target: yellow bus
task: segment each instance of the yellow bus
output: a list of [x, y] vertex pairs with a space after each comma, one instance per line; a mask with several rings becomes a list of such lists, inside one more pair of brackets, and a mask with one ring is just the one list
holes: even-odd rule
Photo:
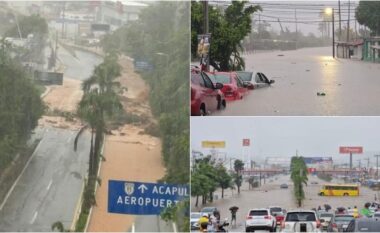
[[319, 193], [319, 195], [324, 196], [358, 196], [359, 194], [359, 186], [356, 184], [325, 184], [327, 185], [323, 185]]

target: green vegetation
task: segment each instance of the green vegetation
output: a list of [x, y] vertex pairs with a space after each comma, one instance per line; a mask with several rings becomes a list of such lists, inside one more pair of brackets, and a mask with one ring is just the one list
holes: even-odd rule
[[[241, 42], [251, 31], [251, 17], [253, 13], [261, 10], [261, 6], [246, 6], [247, 1], [232, 1], [230, 6], [227, 7], [223, 13], [221, 9], [209, 7], [209, 32], [211, 33], [210, 64], [218, 70], [224, 71], [235, 70], [244, 70], [245, 64], [241, 54], [242, 50], [243, 50]], [[191, 47], [192, 57], [195, 58], [197, 49], [197, 34], [203, 34], [203, 7], [201, 2], [191, 1]]]
[[44, 110], [44, 105], [40, 98], [38, 91], [28, 77], [23, 68], [20, 64], [12, 59], [8, 53], [8, 46], [4, 43], [0, 43], [0, 54], [0, 171], [6, 168], [9, 164], [26, 144], [26, 141], [29, 137], [32, 130], [37, 126], [38, 120], [42, 115]]
[[[204, 157], [206, 158], [196, 160], [194, 165], [193, 165], [191, 177], [191, 195], [196, 197], [195, 206], [197, 207], [199, 203], [199, 197], [201, 197], [201, 204], [204, 205], [208, 202], [213, 202], [213, 195], [217, 188], [222, 188], [222, 198], [224, 198], [224, 190], [230, 188], [234, 188], [233, 181], [238, 185], [238, 190], [241, 185], [242, 180], [240, 173], [241, 169], [240, 165], [243, 164], [242, 161], [238, 160], [240, 162], [235, 162], [238, 173], [229, 174], [226, 168], [222, 164], [218, 163], [211, 159], [211, 156]], [[237, 176], [240, 182], [236, 183], [236, 178]]]
[[[189, 180], [189, 66], [189, 56], [188, 52], [189, 44], [188, 39], [190, 35], [188, 30], [189, 20], [189, 2], [156, 2], [141, 11], [139, 19], [124, 26], [104, 38], [101, 43], [104, 51], [108, 54], [113, 52], [122, 53], [136, 60], [142, 60], [152, 65], [153, 69], [140, 74], [150, 87], [149, 99], [151, 108], [155, 118], [159, 120], [159, 129], [153, 126], [146, 129], [147, 133], [161, 136], [163, 161], [166, 168], [166, 175], [159, 181], [170, 183], [188, 184]], [[183, 204], [175, 209], [176, 214], [168, 216], [180, 216], [188, 213]], [[180, 229], [184, 228], [184, 223], [175, 219], [171, 219], [176, 221]]]
[[298, 207], [302, 207], [302, 202], [305, 198], [305, 191], [304, 193], [303, 185], [307, 185], [308, 178], [307, 176], [308, 170], [307, 172], [307, 167], [304, 161], [303, 157], [295, 156], [291, 158], [291, 180], [293, 181], [294, 187], [294, 196], [297, 202]]
[[238, 191], [239, 195], [240, 193], [240, 188], [242, 184], [243, 180], [241, 172], [244, 168], [244, 164], [243, 161], [239, 160], [235, 160], [234, 163], [234, 169], [235, 173], [233, 175], [235, 184], [236, 184]]
[[380, 2], [378, 1], [360, 1], [355, 13], [355, 16], [359, 23], [359, 24], [364, 25], [371, 29], [372, 33], [370, 33], [374, 36], [379, 36], [380, 34], [380, 13], [379, 15], [380, 9]]
[[77, 222], [75, 231], [84, 231], [90, 208], [96, 204], [95, 195], [95, 183], [100, 181], [97, 176], [97, 172], [99, 167], [99, 162], [102, 157], [100, 151], [103, 140], [103, 136], [107, 129], [107, 122], [106, 117], [111, 117], [122, 110], [122, 106], [119, 100], [118, 94], [120, 90], [120, 84], [114, 80], [120, 75], [121, 68], [118, 63], [117, 56], [113, 54], [110, 54], [105, 57], [104, 61], [95, 68], [92, 76], [83, 83], [83, 88], [84, 94], [79, 104], [77, 112], [78, 116], [89, 125], [91, 132], [91, 138], [89, 158], [89, 166], [88, 175], [84, 189], [81, 213]]

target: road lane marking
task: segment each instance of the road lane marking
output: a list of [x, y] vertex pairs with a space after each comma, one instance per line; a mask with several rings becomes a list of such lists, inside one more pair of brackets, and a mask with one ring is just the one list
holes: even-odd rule
[[33, 153], [30, 157], [20, 174], [17, 178], [16, 180], [8, 192], [3, 201], [1, 205], [0, 206], [0, 211], [2, 210], [5, 204], [13, 191], [19, 180], [28, 166], [31, 161], [35, 155], [39, 148], [42, 143], [43, 139], [41, 139], [41, 140], [35, 149]]
[[35, 221], [37, 217], [38, 213], [38, 212], [37, 210], [34, 214], [34, 215], [31, 221], [30, 220], [30, 224], [33, 224]]
[[48, 185], [46, 190], [49, 190], [52, 184], [52, 180], [51, 179]]

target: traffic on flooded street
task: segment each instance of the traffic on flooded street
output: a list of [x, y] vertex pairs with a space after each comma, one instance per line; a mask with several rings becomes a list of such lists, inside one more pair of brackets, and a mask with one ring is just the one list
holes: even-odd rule
[[380, 228], [380, 185], [379, 166], [380, 148], [376, 142], [380, 119], [368, 117], [355, 118], [345, 117], [336, 118], [264, 117], [212, 117], [192, 119], [191, 149], [192, 147], [191, 174], [192, 189], [191, 210], [191, 231], [220, 231], [243, 232], [263, 231], [276, 232], [373, 232]]

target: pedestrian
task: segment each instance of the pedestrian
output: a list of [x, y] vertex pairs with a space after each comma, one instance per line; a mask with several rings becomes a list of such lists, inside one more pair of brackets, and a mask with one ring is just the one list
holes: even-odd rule
[[367, 217], [371, 217], [371, 210], [370, 212], [369, 208], [371, 205], [371, 204], [367, 202], [366, 204], [365, 202], [364, 208], [361, 209], [360, 212], [361, 215]]
[[218, 220], [216, 214], [217, 216], [217, 211], [214, 211], [212, 215], [210, 215], [209, 219], [209, 223], [210, 223], [207, 228], [207, 231], [210, 232], [216, 232], [218, 227], [217, 228], [218, 224]]
[[239, 208], [236, 206], [234, 206], [229, 209], [231, 213], [231, 227], [233, 224], [234, 223], [235, 228], [236, 226], [236, 214]]
[[209, 217], [207, 213], [203, 213], [201, 218], [199, 220], [199, 226], [200, 232], [207, 232], [209, 223]]
[[318, 206], [318, 209], [316, 210], [321, 211], [322, 210], [321, 206]]
[[358, 218], [359, 214], [357, 207], [358, 206], [354, 206], [353, 210], [353, 214], [354, 218]]

